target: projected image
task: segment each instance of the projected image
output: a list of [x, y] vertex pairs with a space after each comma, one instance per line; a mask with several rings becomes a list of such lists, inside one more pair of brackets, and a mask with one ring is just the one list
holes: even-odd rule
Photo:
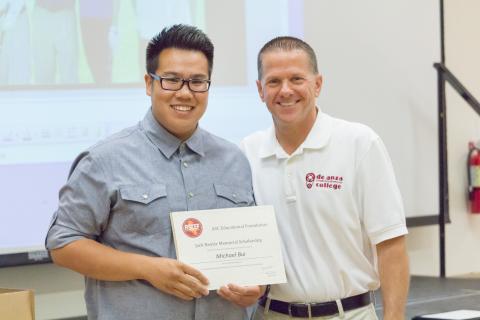
[[70, 84], [78, 82], [78, 45], [77, 20], [75, 4], [75, 0], [52, 1], [37, 0], [34, 5], [32, 16], [32, 25], [34, 80], [33, 84], [51, 84], [55, 83]]
[[0, 0], [0, 86], [11, 85], [22, 85], [30, 83], [31, 73], [31, 55], [30, 32], [30, 24], [27, 12], [25, 0]]
[[[270, 35], [287, 34], [302, 35], [302, 2], [289, 0], [256, 2], [249, 0], [239, 0], [226, 3], [202, 0], [103, 0], [0, 0], [0, 90], [29, 90], [33, 88], [110, 88], [142, 85], [145, 71], [145, 50], [147, 42], [165, 26], [180, 23], [195, 25], [209, 34], [214, 42], [218, 44], [214, 72], [214, 85], [229, 86], [247, 85], [254, 67], [257, 46]], [[266, 11], [276, 18], [263, 26]], [[263, 28], [266, 32], [260, 33]]]
[[[103, 1], [87, 0], [0, 0], [0, 66], [2, 71], [0, 77], [0, 90], [8, 90], [10, 85], [18, 85], [26, 89], [32, 86], [100, 86], [104, 87], [119, 84], [142, 84], [145, 70], [145, 49], [149, 40], [165, 26], [180, 23], [194, 25], [208, 32], [210, 28], [222, 28], [220, 21], [211, 17], [207, 26], [205, 22], [206, 1], [182, 0], [171, 1], [163, 0], [107, 0]], [[236, 55], [238, 65], [245, 66], [246, 54], [244, 50]], [[240, 12], [236, 12], [240, 17], [244, 17], [243, 0]], [[238, 28], [244, 30], [243, 23]], [[243, 44], [245, 39], [238, 39]], [[221, 83], [228, 85], [228, 80]], [[243, 30], [241, 36], [245, 37]]]
[[254, 131], [271, 126], [271, 117], [258, 96], [255, 81], [257, 77], [257, 53], [265, 42], [278, 35], [292, 35], [306, 39], [316, 51], [320, 70], [324, 80], [318, 103], [321, 110], [333, 116], [369, 125], [381, 136], [391, 156], [405, 205], [407, 217], [432, 216], [438, 214], [438, 177], [436, 139], [436, 75], [432, 65], [439, 57], [438, 1], [407, 0], [388, 2], [381, 0], [350, 2], [319, 0], [75, 0], [0, 0], [0, 203], [0, 254], [43, 249], [43, 243], [50, 219], [57, 206], [58, 191], [65, 182], [71, 162], [81, 151], [123, 128], [137, 124], [151, 105], [143, 84], [145, 46], [148, 39], [167, 25], [182, 22], [195, 25], [206, 32], [216, 47], [208, 107], [200, 123], [203, 128], [234, 143]]
[[[52, 215], [57, 206], [58, 192], [67, 179], [70, 164], [79, 153], [100, 140], [126, 127], [134, 125], [143, 118], [150, 105], [143, 83], [145, 68], [145, 48], [148, 40], [165, 26], [180, 23], [195, 25], [207, 33], [215, 45], [215, 55], [208, 109], [201, 122], [202, 127], [233, 142], [237, 142], [252, 131], [268, 126], [270, 119], [258, 96], [255, 86], [256, 72], [256, 54], [265, 41], [278, 34], [287, 34], [303, 25], [301, 16], [291, 17], [289, 6], [299, 1], [271, 0], [258, 1], [246, 0], [224, 1], [182, 0], [0, 0], [1, 47], [0, 122], [0, 202], [9, 204], [0, 210], [0, 228], [0, 254], [38, 250], [43, 250], [43, 240]], [[276, 18], [266, 24], [263, 12], [268, 9]]]
[[107, 84], [112, 82], [112, 67], [113, 55], [118, 48], [118, 22], [119, 2], [114, 0], [94, 1], [96, 0], [81, 0], [78, 7], [81, 39], [83, 46], [86, 62], [94, 82], [100, 84]]

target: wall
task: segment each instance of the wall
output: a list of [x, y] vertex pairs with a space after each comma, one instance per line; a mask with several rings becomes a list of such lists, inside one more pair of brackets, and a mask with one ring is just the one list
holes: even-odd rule
[[83, 298], [84, 281], [82, 276], [66, 269], [58, 267], [52, 264], [37, 265], [5, 268], [0, 269], [0, 287], [11, 288], [27, 288], [35, 290], [35, 311], [37, 320], [55, 319], [59, 319], [82, 316], [86, 314], [86, 310]]
[[[480, 256], [477, 251], [480, 241], [480, 215], [475, 216], [468, 214], [466, 196], [466, 170], [465, 166], [468, 140], [480, 138], [480, 118], [450, 88], [447, 95], [448, 139], [451, 224], [447, 226], [446, 232], [447, 276], [452, 276], [480, 272]], [[37, 320], [80, 316], [86, 313], [83, 298], [83, 278], [75, 273], [52, 265], [51, 264], [0, 269], [0, 287], [32, 288], [36, 290], [36, 308]], [[445, 0], [446, 52], [447, 66], [479, 100], [480, 98], [480, 37], [480, 21], [477, 17], [480, 13], [480, 0]], [[437, 276], [439, 272], [438, 253], [438, 226], [412, 228], [408, 237], [408, 248], [410, 256], [412, 274]]]
[[[473, 273], [480, 273], [480, 256], [477, 251], [480, 243], [480, 215], [472, 215], [468, 213], [466, 190], [467, 180], [466, 169], [467, 145], [470, 140], [480, 141], [480, 116], [475, 113], [452, 88], [447, 87], [447, 115], [448, 157], [450, 204], [450, 215], [452, 223], [446, 227], [446, 272], [447, 276], [463, 275]], [[446, 65], [472, 94], [480, 100], [480, 40], [480, 22], [478, 18], [480, 11], [480, 1], [472, 0], [445, 0], [445, 27]], [[411, 273], [419, 275], [439, 275], [438, 227], [433, 227], [412, 228], [408, 237], [408, 246], [411, 262]]]

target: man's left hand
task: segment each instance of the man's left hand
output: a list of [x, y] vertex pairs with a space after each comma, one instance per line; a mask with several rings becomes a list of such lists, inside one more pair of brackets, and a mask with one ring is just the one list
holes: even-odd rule
[[265, 291], [265, 286], [240, 286], [232, 284], [228, 284], [227, 286], [223, 286], [217, 290], [218, 295], [231, 302], [241, 307], [247, 307], [255, 304]]

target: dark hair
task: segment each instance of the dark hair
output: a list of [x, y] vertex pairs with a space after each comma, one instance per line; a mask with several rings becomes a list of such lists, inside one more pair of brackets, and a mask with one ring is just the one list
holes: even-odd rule
[[146, 50], [146, 69], [148, 73], [155, 73], [158, 67], [158, 58], [160, 54], [164, 49], [175, 48], [202, 52], [208, 60], [209, 78], [211, 75], [213, 64], [214, 46], [206, 34], [197, 28], [192, 26], [181, 24], [177, 24], [169, 27], [166, 27], [158, 34], [151, 39], [148, 44]]
[[304, 41], [295, 37], [287, 36], [280, 36], [282, 37], [277, 37], [267, 42], [262, 48], [258, 54], [257, 59], [257, 63], [258, 79], [261, 80], [262, 76], [262, 54], [267, 52], [276, 50], [285, 51], [301, 50], [305, 52], [308, 56], [311, 67], [314, 74], [318, 74], [318, 69], [316, 56], [314, 51], [311, 46]]

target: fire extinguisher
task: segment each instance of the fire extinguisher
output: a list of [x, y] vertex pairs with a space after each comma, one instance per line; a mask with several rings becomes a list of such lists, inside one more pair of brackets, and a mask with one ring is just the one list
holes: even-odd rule
[[480, 148], [476, 146], [473, 142], [469, 142], [469, 151], [467, 161], [467, 169], [469, 193], [470, 207], [471, 213], [476, 214], [480, 214]]

